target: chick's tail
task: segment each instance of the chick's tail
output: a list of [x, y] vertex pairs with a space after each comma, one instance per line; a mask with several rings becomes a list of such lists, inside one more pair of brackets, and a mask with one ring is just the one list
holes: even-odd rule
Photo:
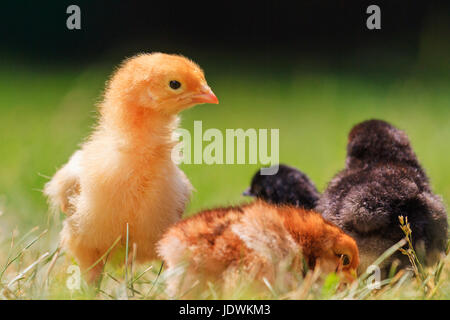
[[363, 234], [382, 230], [393, 225], [398, 226], [398, 215], [408, 216], [413, 215], [417, 208], [423, 208], [423, 201], [419, 188], [416, 183], [408, 179], [401, 179], [397, 180], [389, 179], [381, 179], [379, 180], [374, 180], [362, 185], [355, 185], [347, 195], [340, 212], [343, 225], [348, 226], [360, 233]]
[[[361, 234], [370, 233], [382, 233], [384, 237], [405, 237], [400, 228], [399, 215], [407, 218], [412, 231], [412, 239], [415, 246], [421, 243], [428, 256], [441, 254], [445, 249], [448, 237], [448, 229], [447, 214], [442, 199], [426, 188], [420, 188], [413, 180], [406, 178], [396, 180], [390, 179], [373, 181], [363, 186], [355, 186], [354, 190], [348, 194], [341, 211], [342, 223]], [[426, 257], [431, 261], [437, 259]]]
[[74, 202], [80, 191], [79, 175], [81, 170], [80, 163], [82, 152], [79, 150], [73, 154], [68, 163], [63, 166], [44, 187], [44, 193], [48, 198], [52, 210], [56, 211], [59, 209], [68, 215], [72, 215], [75, 210]]

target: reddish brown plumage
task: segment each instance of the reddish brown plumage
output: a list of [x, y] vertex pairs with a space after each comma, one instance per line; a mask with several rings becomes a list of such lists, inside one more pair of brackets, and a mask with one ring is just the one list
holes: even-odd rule
[[[174, 294], [181, 289], [186, 289], [196, 280], [202, 279], [228, 281], [235, 278], [237, 273], [242, 271], [258, 280], [264, 277], [272, 282], [277, 276], [277, 269], [280, 263], [289, 259], [293, 271], [304, 273], [302, 256], [310, 268], [319, 267], [325, 273], [336, 271], [341, 272], [348, 279], [352, 277], [359, 262], [358, 251], [355, 241], [336, 226], [326, 221], [316, 212], [288, 206], [276, 206], [259, 201], [239, 207], [222, 208], [204, 211], [171, 227], [158, 244], [158, 252], [168, 266], [169, 271], [188, 261], [185, 277], [175, 276], [168, 277], [168, 285], [169, 293]], [[342, 259], [343, 254], [349, 258], [349, 262], [344, 267]]]

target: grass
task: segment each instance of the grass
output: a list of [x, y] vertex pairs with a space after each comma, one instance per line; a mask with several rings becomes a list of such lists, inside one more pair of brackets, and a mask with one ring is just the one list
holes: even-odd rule
[[[108, 266], [100, 286], [96, 288], [88, 287], [82, 281], [80, 290], [67, 290], [67, 281], [73, 280], [67, 269], [73, 261], [57, 248], [57, 238], [63, 217], [50, 217], [41, 189], [47, 180], [67, 159], [88, 134], [95, 120], [95, 105], [113, 64], [95, 65], [84, 69], [23, 67], [4, 64], [0, 68], [0, 188], [0, 297], [10, 299], [119, 299], [123, 298], [146, 299], [165, 299], [164, 277], [159, 260], [141, 267], [128, 260], [125, 267], [115, 268]], [[280, 132], [280, 161], [301, 168], [315, 181], [320, 191], [344, 163], [346, 136], [351, 127], [358, 122], [371, 118], [385, 119], [405, 130], [409, 135], [416, 152], [431, 179], [434, 191], [442, 196], [447, 203], [450, 198], [450, 149], [447, 144], [450, 139], [450, 94], [448, 77], [423, 73], [412, 66], [409, 72], [401, 75], [389, 73], [364, 74], [326, 70], [313, 72], [298, 66], [273, 70], [268, 65], [264, 71], [247, 66], [218, 67], [213, 64], [201, 63], [205, 68], [209, 83], [220, 99], [221, 104], [199, 106], [183, 113], [182, 127], [192, 129], [194, 120], [203, 120], [203, 129], [250, 128], [278, 128]], [[352, 287], [338, 290], [338, 278], [331, 274], [322, 285], [315, 281], [316, 275], [310, 274], [294, 288], [279, 288], [267, 283], [267, 290], [255, 290], [245, 282], [230, 295], [224, 295], [213, 284], [198, 298], [323, 299], [450, 299], [450, 265], [448, 257], [434, 270], [421, 270], [421, 276], [412, 277], [411, 273], [397, 273], [379, 290], [368, 290], [363, 277]], [[189, 216], [204, 208], [248, 201], [240, 195], [259, 165], [181, 165], [196, 189], [185, 216]], [[429, 278], [433, 276], [433, 287], [429, 287]]]

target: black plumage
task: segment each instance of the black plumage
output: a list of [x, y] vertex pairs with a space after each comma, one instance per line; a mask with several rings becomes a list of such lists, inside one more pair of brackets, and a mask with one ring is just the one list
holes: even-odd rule
[[[404, 234], [400, 228], [398, 219], [400, 215], [407, 217], [411, 227], [413, 243], [425, 264], [433, 264], [445, 250], [447, 239], [447, 214], [441, 198], [432, 192], [427, 175], [418, 160], [405, 133], [386, 122], [379, 120], [369, 120], [356, 125], [349, 134], [346, 164], [345, 168], [334, 177], [320, 199], [316, 209], [328, 220], [334, 222], [357, 241], [361, 258], [360, 271], [364, 270], [387, 249], [403, 238]], [[408, 265], [408, 259], [398, 251], [392, 258], [386, 261], [382, 266], [385, 272], [394, 259], [398, 259], [401, 268]]]
[[302, 172], [292, 167], [286, 165], [280, 164], [277, 174], [271, 175], [261, 175], [260, 170], [252, 177], [251, 186], [243, 194], [256, 197], [273, 204], [288, 204], [307, 209], [312, 209], [315, 207], [320, 195], [312, 181]]

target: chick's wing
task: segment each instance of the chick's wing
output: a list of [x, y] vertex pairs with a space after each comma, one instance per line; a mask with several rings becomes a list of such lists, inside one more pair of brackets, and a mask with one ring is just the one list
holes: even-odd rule
[[81, 168], [80, 163], [83, 151], [79, 150], [73, 154], [68, 163], [63, 166], [45, 186], [44, 193], [48, 196], [51, 207], [56, 211], [59, 207], [66, 215], [72, 215], [75, 210], [75, 202], [80, 190], [80, 176]]

